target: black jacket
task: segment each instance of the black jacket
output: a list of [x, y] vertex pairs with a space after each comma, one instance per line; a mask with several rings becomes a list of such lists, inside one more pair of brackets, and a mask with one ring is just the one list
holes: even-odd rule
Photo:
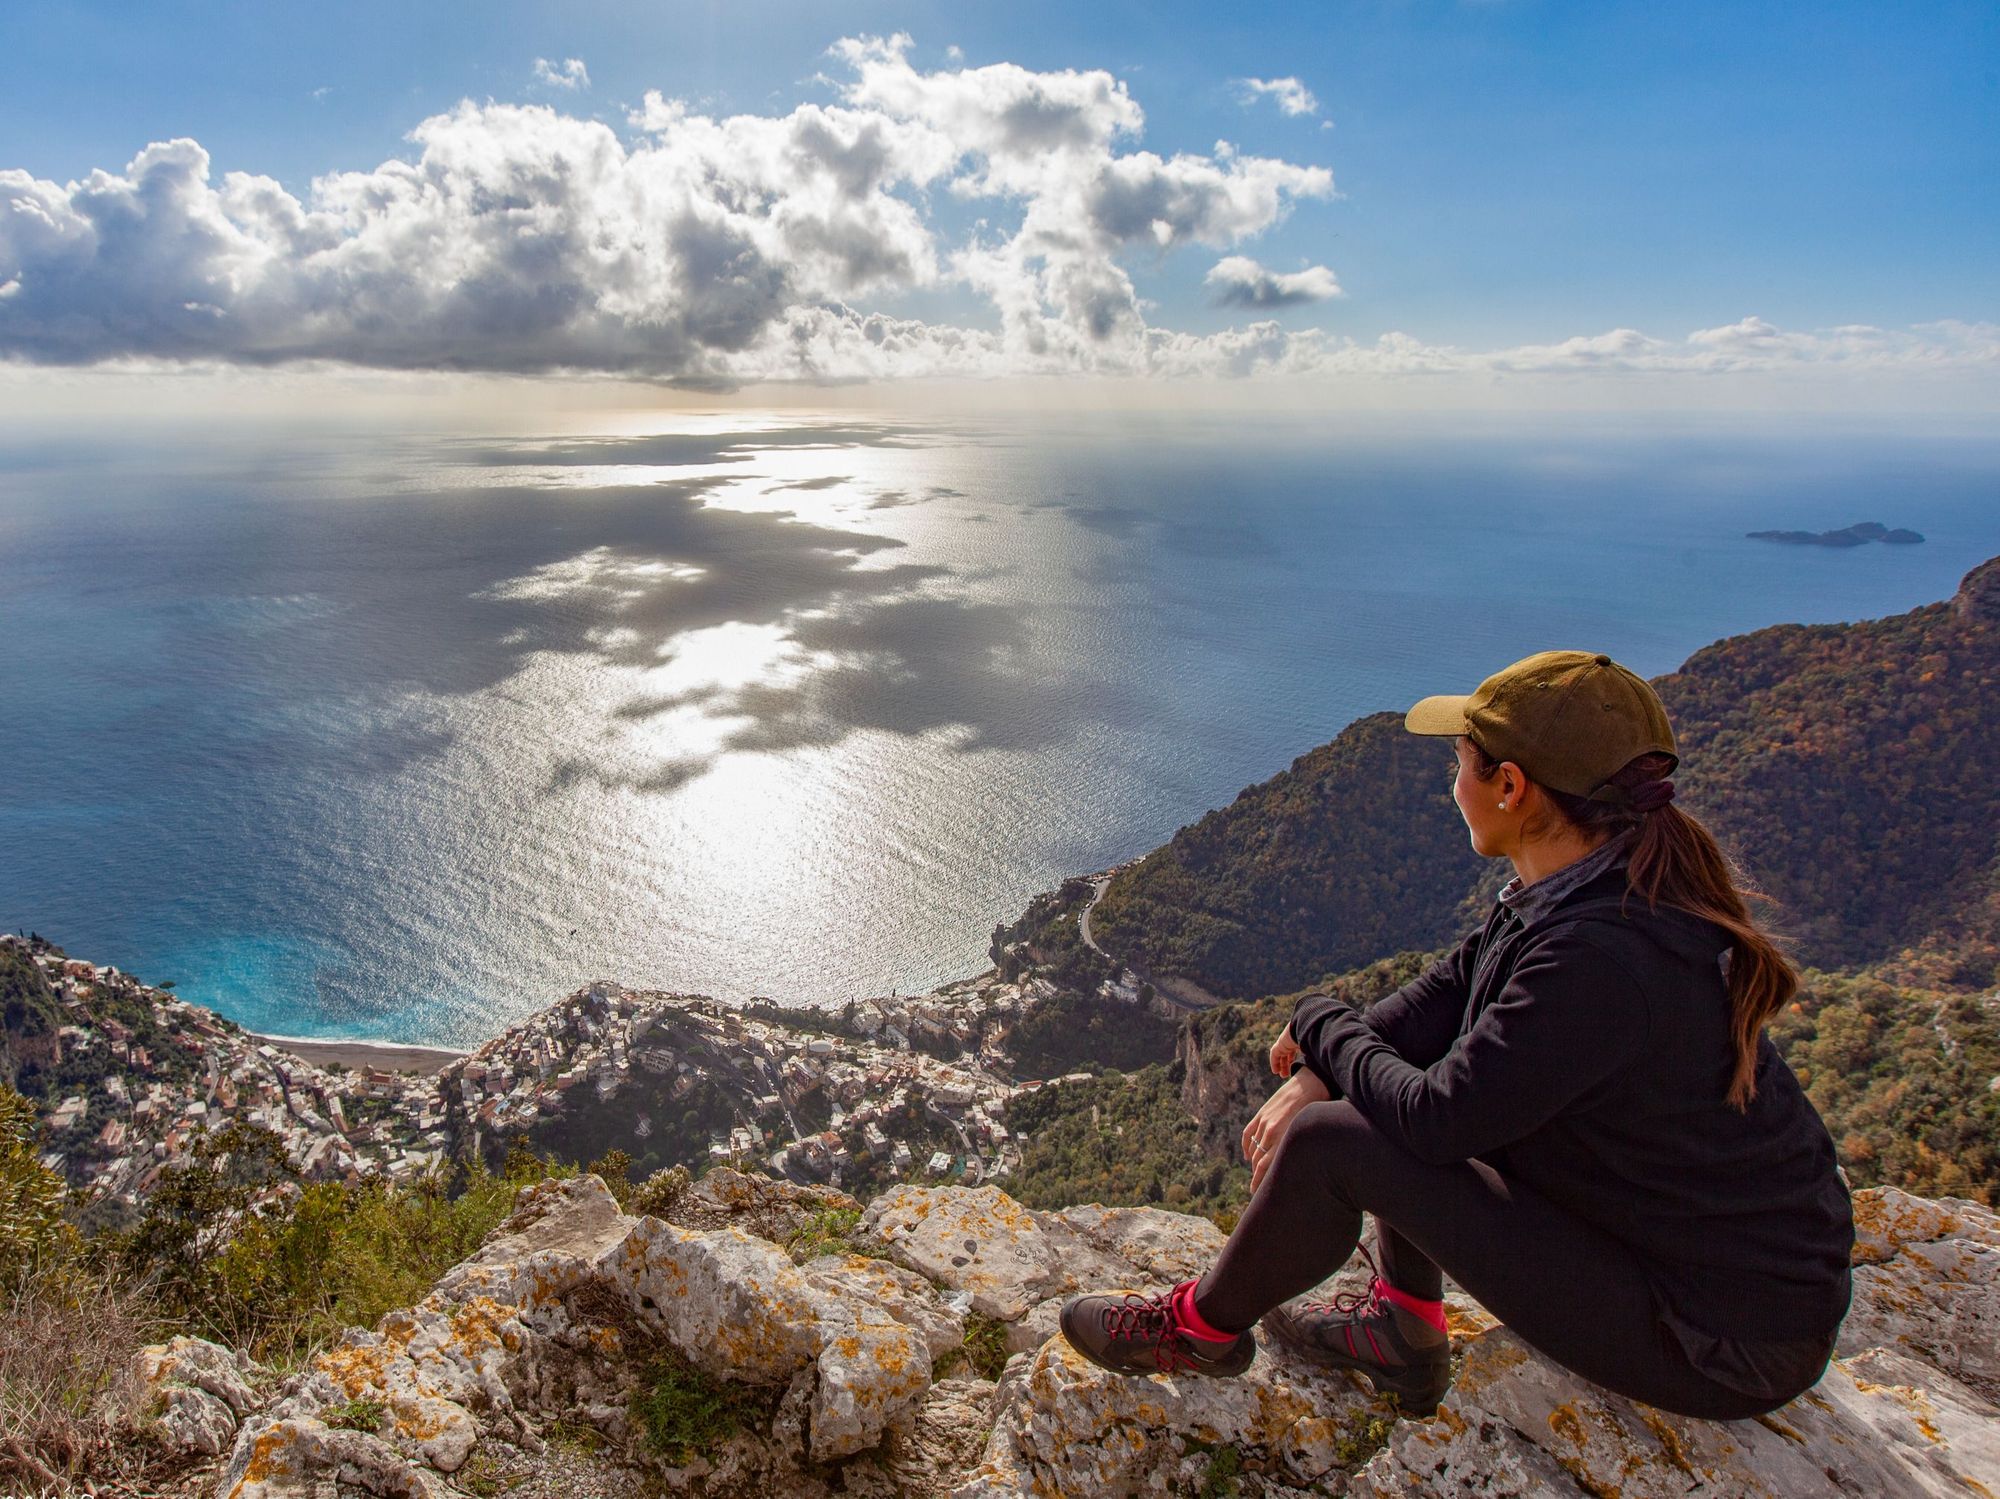
[[1503, 904], [1457, 949], [1364, 1014], [1323, 995], [1300, 1000], [1291, 1025], [1307, 1066], [1393, 1141], [1428, 1163], [1479, 1158], [1634, 1248], [1651, 1275], [1663, 1312], [1695, 1329], [1736, 1338], [1773, 1340], [1831, 1335], [1848, 1306], [1852, 1216], [1826, 1128], [1768, 1038], [1760, 1038], [1754, 1100], [1743, 1114], [1725, 1101], [1734, 1059], [1721, 957], [1728, 940], [1712, 923], [1626, 895], [1625, 870], [1619, 866], [1580, 887], [1529, 926]]

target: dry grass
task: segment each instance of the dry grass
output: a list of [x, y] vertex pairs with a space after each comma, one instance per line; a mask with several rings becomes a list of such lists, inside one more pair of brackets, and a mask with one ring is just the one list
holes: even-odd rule
[[70, 1262], [27, 1269], [0, 1291], [0, 1491], [58, 1495], [70, 1493], [85, 1475], [127, 1465], [131, 1443], [118, 1441], [130, 1401], [126, 1385], [136, 1352], [159, 1330], [150, 1301], [141, 1288], [111, 1282]]

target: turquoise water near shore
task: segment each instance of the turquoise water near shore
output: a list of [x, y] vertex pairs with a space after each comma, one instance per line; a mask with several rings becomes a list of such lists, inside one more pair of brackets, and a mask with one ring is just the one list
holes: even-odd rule
[[[148, 440], [0, 439], [0, 921], [159, 981], [260, 1031], [453, 1045], [474, 1042], [590, 978], [800, 1004], [923, 987], [983, 967], [987, 933], [1059, 877], [1133, 857], [1363, 714], [1456, 689], [1534, 648], [1588, 645], [1656, 674], [1715, 638], [1772, 623], [1870, 618], [1948, 596], [1964, 571], [2000, 549], [2000, 443], [1915, 435], [1509, 431], [1333, 434], [1299, 419], [964, 423], [728, 413], [561, 434], [286, 433], [232, 425]], [[1748, 529], [1827, 529], [1868, 518], [1925, 532], [1925, 545], [1837, 551], [1749, 542]]]

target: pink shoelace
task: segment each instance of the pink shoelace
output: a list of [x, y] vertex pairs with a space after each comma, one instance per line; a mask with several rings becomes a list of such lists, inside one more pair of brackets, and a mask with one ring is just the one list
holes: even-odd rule
[[1104, 1333], [1112, 1340], [1152, 1344], [1156, 1364], [1162, 1374], [1198, 1369], [1196, 1361], [1191, 1357], [1171, 1308], [1172, 1292], [1145, 1297], [1129, 1292], [1121, 1303], [1106, 1307], [1101, 1314]]

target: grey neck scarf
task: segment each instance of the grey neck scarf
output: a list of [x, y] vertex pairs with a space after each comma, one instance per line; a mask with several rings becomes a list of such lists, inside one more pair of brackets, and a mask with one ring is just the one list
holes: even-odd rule
[[1526, 884], [1517, 876], [1499, 892], [1498, 899], [1526, 925], [1542, 919], [1570, 894], [1627, 859], [1632, 838], [1627, 832], [1613, 837], [1586, 856], [1531, 884]]

